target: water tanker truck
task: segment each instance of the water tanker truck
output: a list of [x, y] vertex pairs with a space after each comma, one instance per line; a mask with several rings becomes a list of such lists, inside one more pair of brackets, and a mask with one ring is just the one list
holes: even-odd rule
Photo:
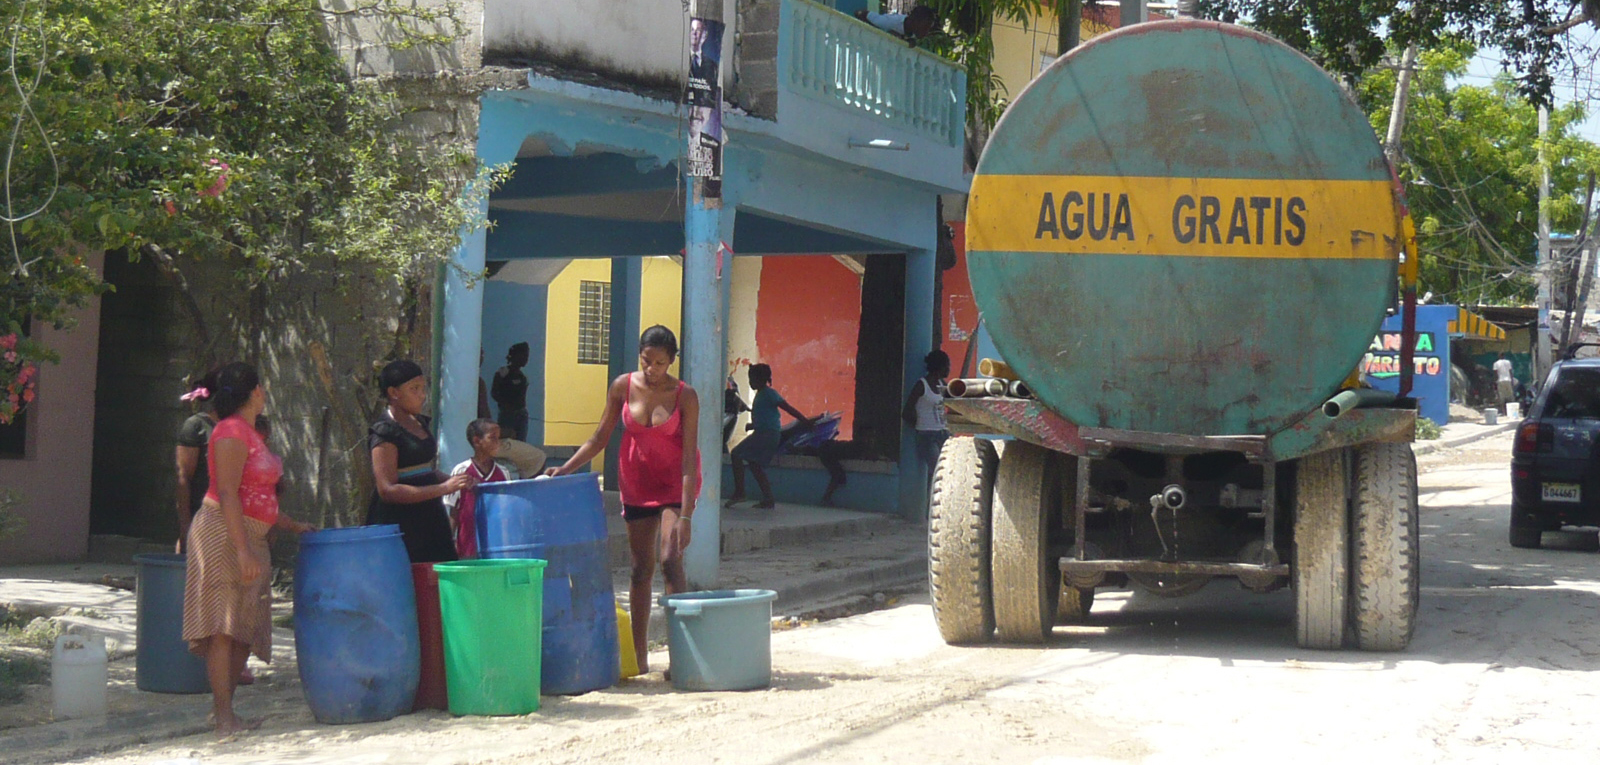
[[1214, 579], [1231, 579], [1255, 593], [1292, 587], [1299, 645], [1320, 649], [1402, 650], [1414, 632], [1419, 580], [1414, 399], [1371, 391], [1353, 374], [1388, 311], [1402, 311], [1408, 339], [1414, 335], [1414, 257], [1407, 258], [1410, 225], [1388, 164], [1366, 116], [1333, 79], [1300, 53], [1258, 32], [1219, 23], [1182, 20], [1135, 25], [1095, 39], [1056, 61], [1018, 96], [992, 132], [974, 177], [967, 213], [967, 259], [974, 298], [1002, 363], [991, 367], [1022, 385], [956, 380], [946, 401], [953, 433], [938, 461], [930, 502], [930, 581], [937, 626], [948, 643], [1041, 642], [1055, 625], [1085, 618], [1096, 588], [1131, 586], [1169, 597], [1190, 594]]

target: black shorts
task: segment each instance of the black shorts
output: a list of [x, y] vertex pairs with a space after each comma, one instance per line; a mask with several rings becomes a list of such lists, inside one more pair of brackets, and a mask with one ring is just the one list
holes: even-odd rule
[[627, 521], [643, 520], [660, 516], [664, 510], [670, 508], [676, 511], [680, 510], [682, 506], [673, 504], [653, 507], [647, 507], [632, 505], [623, 505], [622, 517]]

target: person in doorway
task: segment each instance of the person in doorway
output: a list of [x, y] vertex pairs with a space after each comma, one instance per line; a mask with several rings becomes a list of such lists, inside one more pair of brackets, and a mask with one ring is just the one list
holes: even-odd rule
[[691, 538], [691, 522], [700, 485], [700, 457], [697, 445], [699, 401], [695, 390], [668, 372], [678, 353], [677, 338], [667, 327], [656, 325], [645, 330], [640, 339], [639, 372], [618, 376], [609, 386], [606, 405], [595, 432], [564, 465], [546, 471], [551, 476], [568, 475], [589, 462], [606, 446], [619, 421], [624, 425], [617, 468], [631, 557], [630, 609], [636, 658], [640, 672], [648, 672], [648, 625], [652, 599], [652, 585], [658, 561], [665, 580], [665, 592], [670, 595], [688, 590], [682, 555]]
[[509, 347], [506, 358], [507, 364], [495, 373], [490, 393], [499, 408], [498, 422], [503, 436], [526, 442], [528, 426], [528, 414], [526, 404], [526, 396], [529, 382], [522, 370], [529, 362], [530, 351], [528, 342], [519, 342]]
[[755, 478], [762, 496], [756, 508], [767, 509], [775, 507], [775, 500], [769, 480], [764, 469], [777, 454], [782, 443], [781, 410], [788, 413], [805, 427], [812, 421], [790, 404], [772, 387], [772, 371], [768, 364], [753, 364], [748, 369], [748, 381], [755, 393], [751, 408], [751, 433], [731, 451], [733, 491], [727, 502], [731, 505], [745, 499], [744, 467], [748, 465]]
[[1499, 408], [1505, 414], [1505, 405], [1509, 402], [1516, 400], [1516, 388], [1512, 362], [1509, 359], [1507, 353], [1501, 352], [1492, 367], [1496, 377]]
[[456, 561], [455, 545], [442, 497], [474, 487], [476, 479], [465, 473], [444, 478], [434, 467], [438, 446], [428, 427], [430, 419], [422, 414], [427, 398], [427, 382], [419, 365], [409, 360], [395, 360], [384, 367], [380, 374], [380, 385], [387, 402], [383, 416], [368, 429], [374, 488], [367, 515], [366, 524], [397, 524], [412, 563]]
[[191, 651], [205, 658], [208, 681], [213, 693], [212, 724], [220, 737], [259, 727], [261, 719], [248, 720], [235, 715], [232, 700], [248, 657], [253, 653], [263, 662], [271, 662], [271, 598], [267, 533], [274, 525], [302, 534], [315, 527], [280, 516], [276, 488], [282, 475], [282, 459], [271, 452], [253, 424], [265, 408], [266, 394], [254, 367], [235, 361], [209, 376], [204, 384], [217, 417], [206, 452], [211, 485], [189, 528], [182, 634]]
[[[502, 443], [499, 425], [490, 419], [480, 418], [468, 424], [466, 432], [467, 439], [473, 450], [473, 457], [454, 466], [451, 476], [466, 474], [479, 483], [486, 483], [516, 480], [520, 478], [518, 470], [510, 464], [502, 464], [495, 459]], [[457, 554], [462, 559], [476, 559], [478, 555], [475, 516], [476, 494], [470, 490], [447, 495], [442, 499], [449, 512], [453, 529]]]
[[901, 416], [906, 424], [914, 428], [916, 452], [927, 485], [931, 485], [939, 454], [948, 435], [943, 402], [946, 378], [950, 372], [951, 361], [944, 351], [935, 349], [924, 357], [926, 375], [917, 381], [908, 397]]

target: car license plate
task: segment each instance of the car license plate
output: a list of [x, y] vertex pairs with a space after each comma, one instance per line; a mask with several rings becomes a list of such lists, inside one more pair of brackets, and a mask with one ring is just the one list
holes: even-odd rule
[[1561, 502], [1570, 502], [1574, 503], [1581, 502], [1581, 488], [1579, 484], [1569, 483], [1543, 483], [1542, 488], [1542, 497], [1544, 501]]

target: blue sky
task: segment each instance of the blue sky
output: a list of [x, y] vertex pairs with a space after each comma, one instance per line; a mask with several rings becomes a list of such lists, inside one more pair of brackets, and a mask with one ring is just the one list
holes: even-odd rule
[[[1580, 133], [1593, 142], [1600, 143], [1600, 101], [1593, 100], [1600, 94], [1600, 81], [1596, 81], [1596, 73], [1591, 65], [1591, 71], [1576, 79], [1569, 73], [1558, 76], [1554, 92], [1557, 103], [1584, 102], [1590, 115], [1580, 129]], [[1501, 71], [1500, 54], [1497, 49], [1485, 49], [1476, 55], [1463, 81], [1467, 84], [1486, 85]], [[1575, 48], [1587, 49], [1577, 51], [1578, 58], [1592, 58], [1596, 49], [1600, 44], [1600, 33], [1593, 25], [1586, 25], [1574, 31]]]

